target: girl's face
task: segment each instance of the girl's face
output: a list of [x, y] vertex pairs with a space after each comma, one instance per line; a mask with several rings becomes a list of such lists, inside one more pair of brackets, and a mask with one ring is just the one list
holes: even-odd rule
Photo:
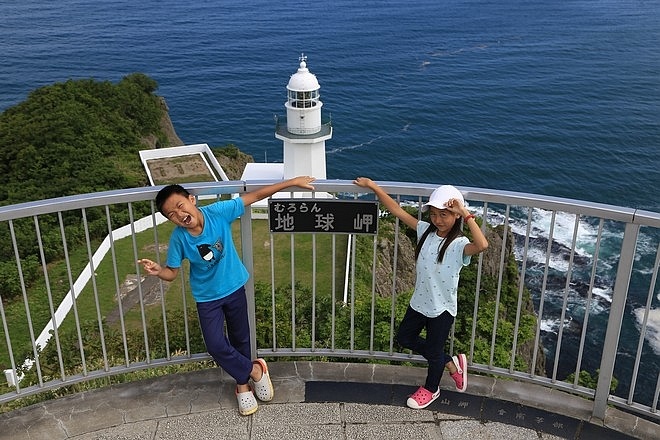
[[459, 219], [460, 215], [452, 212], [446, 209], [439, 209], [435, 207], [431, 206], [429, 210], [429, 214], [431, 223], [435, 225], [437, 229], [437, 234], [442, 237], [446, 236], [452, 228], [455, 222]]

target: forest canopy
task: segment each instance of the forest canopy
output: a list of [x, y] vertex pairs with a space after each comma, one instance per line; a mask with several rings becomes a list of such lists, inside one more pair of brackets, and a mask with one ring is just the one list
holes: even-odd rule
[[143, 139], [156, 136], [157, 144], [166, 140], [160, 125], [165, 109], [160, 98], [153, 93], [158, 86], [156, 81], [141, 73], [126, 75], [118, 84], [90, 79], [73, 80], [42, 87], [31, 92], [28, 99], [0, 114], [0, 172], [5, 182], [0, 187], [0, 206], [69, 195], [143, 186], [147, 183], [147, 177], [138, 158], [138, 151], [147, 147]]

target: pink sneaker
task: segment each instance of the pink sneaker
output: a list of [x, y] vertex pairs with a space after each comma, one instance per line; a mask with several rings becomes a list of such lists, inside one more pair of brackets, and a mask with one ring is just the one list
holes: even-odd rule
[[440, 388], [434, 393], [432, 393], [423, 387], [419, 387], [417, 391], [410, 396], [407, 400], [407, 406], [414, 409], [422, 409], [428, 406], [439, 397], [440, 393]]
[[467, 360], [465, 354], [458, 354], [457, 356], [453, 356], [452, 359], [457, 368], [457, 372], [449, 374], [455, 383], [456, 391], [460, 392], [464, 392], [467, 388]]

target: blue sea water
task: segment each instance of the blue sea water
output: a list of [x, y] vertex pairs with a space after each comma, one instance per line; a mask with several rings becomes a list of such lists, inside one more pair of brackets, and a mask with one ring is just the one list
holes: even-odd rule
[[[144, 72], [159, 83], [158, 93], [166, 98], [175, 128], [185, 143], [234, 144], [260, 161], [282, 161], [282, 144], [274, 136], [274, 115], [284, 115], [288, 78], [296, 70], [301, 52], [320, 83], [324, 114], [333, 118], [334, 137], [326, 143], [328, 178], [350, 179], [363, 174], [381, 180], [441, 183], [551, 195], [660, 212], [660, 2], [644, 0], [413, 0], [406, 2], [387, 0], [331, 0], [319, 2], [244, 0], [200, 1], [7, 0], [0, 3], [0, 112], [24, 100], [33, 89], [72, 78], [91, 78], [115, 82], [131, 72]], [[656, 315], [648, 343], [657, 348], [657, 354], [647, 347], [651, 376], [638, 387], [652, 391], [660, 364], [660, 316]], [[639, 307], [628, 310], [627, 345], [636, 346]], [[555, 317], [543, 323], [549, 335], [561, 325]], [[657, 237], [646, 242], [651, 254], [657, 247]], [[654, 299], [653, 309], [660, 309], [660, 298]], [[638, 306], [646, 293], [639, 292]]]

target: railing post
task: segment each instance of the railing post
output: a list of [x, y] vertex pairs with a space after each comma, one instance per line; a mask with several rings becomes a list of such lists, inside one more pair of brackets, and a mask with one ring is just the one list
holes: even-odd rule
[[624, 312], [634, 259], [637, 240], [640, 226], [632, 223], [626, 223], [619, 262], [613, 291], [612, 300], [604, 342], [597, 386], [595, 393], [592, 416], [600, 420], [604, 420], [605, 414], [610, 393], [610, 388], [618, 346]]
[[254, 261], [252, 231], [252, 208], [248, 206], [245, 211], [240, 220], [241, 248], [242, 260], [250, 276], [245, 286], [248, 310], [248, 317], [250, 329], [250, 339], [251, 355], [254, 360], [257, 356], [256, 337], [255, 293], [254, 272]]

